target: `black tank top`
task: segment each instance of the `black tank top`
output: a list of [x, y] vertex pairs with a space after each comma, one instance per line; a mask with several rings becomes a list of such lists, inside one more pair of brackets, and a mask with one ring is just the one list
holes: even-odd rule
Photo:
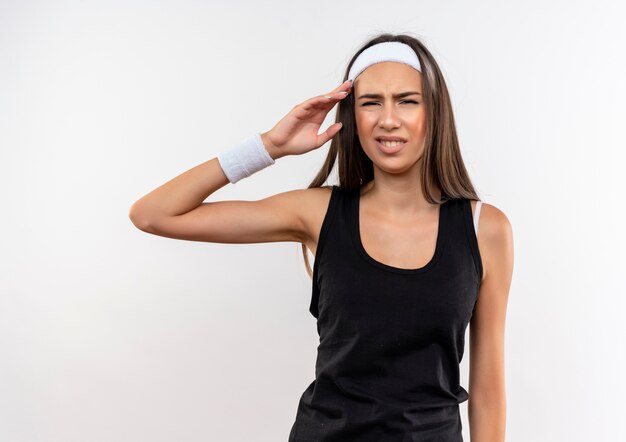
[[460, 384], [459, 367], [464, 351], [464, 336], [472, 314], [483, 272], [469, 199], [450, 199], [439, 205], [438, 233], [434, 255], [426, 265], [417, 269], [396, 268], [377, 261], [367, 254], [361, 242], [359, 227], [360, 189], [345, 190], [333, 185], [328, 207], [321, 229], [314, 263], [310, 312], [316, 318], [319, 341], [314, 380], [301, 396], [288, 441], [343, 442], [413, 442], [463, 442], [459, 405], [470, 397]]

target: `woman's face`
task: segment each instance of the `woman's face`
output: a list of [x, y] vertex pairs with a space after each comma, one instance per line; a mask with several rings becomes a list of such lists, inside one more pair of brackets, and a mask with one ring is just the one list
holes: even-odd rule
[[[353, 85], [357, 134], [364, 151], [377, 167], [391, 173], [404, 172], [416, 164], [423, 154], [426, 129], [426, 113], [422, 92], [422, 82], [421, 73], [409, 66], [399, 62], [382, 62], [370, 66], [358, 76]], [[381, 137], [401, 137], [406, 143], [381, 145], [377, 140]], [[404, 95], [397, 95], [412, 92], [416, 93]]]

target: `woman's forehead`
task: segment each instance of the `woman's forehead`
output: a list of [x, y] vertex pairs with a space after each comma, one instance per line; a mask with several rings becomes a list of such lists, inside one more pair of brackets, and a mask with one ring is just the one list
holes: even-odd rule
[[416, 89], [421, 91], [421, 73], [415, 69], [403, 63], [395, 62], [381, 62], [370, 66], [361, 73], [354, 81], [353, 87], [356, 91], [357, 87], [361, 93], [381, 93], [386, 91], [411, 90]]

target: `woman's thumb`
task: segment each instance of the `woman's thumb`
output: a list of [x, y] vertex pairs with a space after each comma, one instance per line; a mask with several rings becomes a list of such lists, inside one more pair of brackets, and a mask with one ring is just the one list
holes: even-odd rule
[[320, 146], [324, 144], [334, 137], [340, 130], [342, 128], [343, 124], [339, 122], [332, 125], [321, 135], [322, 141], [322, 143], [320, 143]]

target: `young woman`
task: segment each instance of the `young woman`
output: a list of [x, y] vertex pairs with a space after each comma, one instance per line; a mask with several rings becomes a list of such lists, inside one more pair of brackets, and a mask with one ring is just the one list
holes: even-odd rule
[[[382, 34], [364, 44], [347, 66], [346, 81], [327, 94], [313, 97], [296, 106], [268, 132], [257, 134], [175, 178], [138, 200], [130, 209], [130, 218], [140, 230], [165, 237], [219, 243], [251, 243], [289, 241], [302, 243], [305, 265], [313, 279], [310, 311], [316, 319], [320, 337], [315, 379], [301, 396], [289, 441], [462, 441], [459, 404], [468, 399], [471, 442], [504, 442], [506, 405], [504, 366], [505, 315], [513, 267], [513, 229], [503, 211], [478, 199], [461, 157], [449, 95], [442, 73], [430, 52], [418, 39], [408, 35]], [[288, 191], [257, 201], [203, 201], [215, 191], [267, 167], [283, 156], [304, 154], [325, 144], [332, 139], [326, 162], [308, 188]], [[470, 327], [470, 363], [469, 392], [460, 385], [459, 370], [468, 323]], [[326, 115], [338, 103], [336, 123], [317, 135]], [[339, 185], [323, 185], [338, 160]], [[316, 258], [312, 270], [308, 261], [307, 247]]]

